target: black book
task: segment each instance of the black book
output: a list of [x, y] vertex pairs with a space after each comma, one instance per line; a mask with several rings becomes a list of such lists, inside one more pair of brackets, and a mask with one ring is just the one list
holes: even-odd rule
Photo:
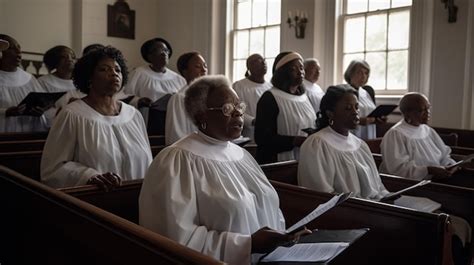
[[30, 92], [20, 103], [18, 106], [22, 105], [26, 105], [26, 109], [23, 115], [32, 115], [32, 109], [36, 107], [39, 108], [43, 109], [44, 111], [54, 106], [55, 102], [65, 94], [67, 92], [46, 93], [48, 92]]
[[368, 117], [373, 117], [378, 118], [384, 116], [386, 116], [393, 112], [398, 106], [399, 105], [390, 104], [388, 105], [380, 105], [369, 114]]

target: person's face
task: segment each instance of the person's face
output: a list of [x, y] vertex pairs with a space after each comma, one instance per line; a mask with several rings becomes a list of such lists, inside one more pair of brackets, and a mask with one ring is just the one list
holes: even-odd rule
[[328, 113], [328, 117], [334, 121], [333, 127], [338, 128], [342, 130], [350, 130], [355, 129], [359, 123], [359, 106], [357, 97], [351, 93], [346, 93], [336, 104], [334, 111]]
[[153, 43], [149, 52], [148, 57], [149, 61], [155, 66], [157, 66], [162, 67], [167, 65], [169, 61], [169, 54], [170, 52], [165, 43], [159, 41]]
[[97, 94], [102, 95], [112, 96], [122, 89], [122, 74], [120, 65], [112, 58], [104, 58], [98, 62], [94, 70], [91, 80], [91, 91], [94, 90]]
[[[207, 110], [205, 117], [205, 121], [207, 124], [207, 128], [203, 131], [208, 135], [219, 140], [228, 141], [240, 137], [243, 126], [243, 112], [239, 111], [240, 110], [229, 108], [233, 111], [229, 111], [229, 116], [224, 115], [223, 111], [220, 109]], [[214, 92], [207, 97], [207, 108], [221, 108], [224, 104], [229, 103], [233, 106], [238, 106], [241, 102], [236, 93], [229, 87], [223, 87], [212, 91]]]
[[256, 57], [251, 58], [251, 59], [249, 62], [249, 70], [252, 75], [257, 76], [264, 76], [267, 72], [267, 66], [266, 62], [264, 58], [258, 55], [254, 56]]
[[58, 67], [56, 68], [63, 70], [67, 72], [72, 72], [74, 65], [76, 61], [76, 57], [74, 51], [70, 49], [64, 49], [60, 52], [59, 56], [59, 60]]
[[303, 64], [302, 60], [298, 59], [297, 59], [290, 62], [289, 63], [290, 78], [292, 82], [291, 83], [292, 86], [298, 86], [302, 83], [304, 76], [305, 73]]
[[356, 66], [356, 69], [353, 74], [350, 81], [351, 85], [355, 86], [357, 88], [364, 86], [366, 84], [367, 84], [369, 76], [370, 73], [368, 69], [359, 64], [359, 65]]
[[320, 71], [321, 69], [319, 64], [315, 62], [308, 63], [305, 69], [305, 79], [313, 83], [316, 83], [318, 80], [320, 75]]
[[183, 72], [185, 79], [189, 82], [199, 77], [203, 76], [207, 74], [207, 65], [204, 59], [201, 55], [194, 55], [190, 60], [187, 67]]
[[9, 42], [9, 48], [2, 52], [2, 56], [0, 60], [2, 65], [6, 68], [15, 68], [21, 65], [22, 55], [21, 47], [17, 41], [15, 39], [11, 38], [6, 38], [5, 40]]
[[408, 121], [409, 119], [411, 125], [418, 126], [422, 124], [427, 124], [430, 119], [431, 111], [430, 112], [431, 105], [428, 100], [424, 97], [420, 97], [420, 100], [414, 104], [418, 105], [413, 108], [414, 110], [408, 113]]

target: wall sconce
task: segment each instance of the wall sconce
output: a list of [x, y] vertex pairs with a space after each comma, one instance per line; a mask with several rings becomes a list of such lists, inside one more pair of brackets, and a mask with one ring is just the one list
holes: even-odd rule
[[454, 0], [441, 0], [442, 4], [443, 2], [445, 6], [445, 9], [448, 9], [448, 23], [455, 23], [457, 20], [457, 15], [458, 7], [454, 4]]
[[308, 17], [306, 12], [302, 11], [296, 10], [296, 13], [294, 17], [292, 16], [292, 12], [288, 10], [288, 17], [287, 22], [289, 26], [289, 28], [294, 27], [295, 29], [295, 34], [296, 38], [301, 39], [305, 38], [305, 33], [306, 25], [308, 21]]

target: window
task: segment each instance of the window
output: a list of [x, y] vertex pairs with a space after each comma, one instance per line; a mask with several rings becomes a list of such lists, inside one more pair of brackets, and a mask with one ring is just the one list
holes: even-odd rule
[[406, 92], [408, 88], [408, 77], [410, 18], [412, 0], [344, 0], [343, 4], [342, 39], [342, 68], [340, 72], [344, 72], [351, 60], [356, 59], [365, 59], [371, 67], [369, 83], [376, 90], [378, 94], [401, 94]]
[[280, 51], [280, 42], [281, 0], [234, 0], [234, 7], [233, 12], [234, 16], [233, 31], [233, 51], [231, 54], [232, 80], [236, 81], [244, 78], [246, 69], [246, 60], [249, 55], [256, 53], [261, 54], [266, 60], [268, 68], [267, 74], [265, 78], [269, 80], [271, 76], [271, 68], [275, 58]]

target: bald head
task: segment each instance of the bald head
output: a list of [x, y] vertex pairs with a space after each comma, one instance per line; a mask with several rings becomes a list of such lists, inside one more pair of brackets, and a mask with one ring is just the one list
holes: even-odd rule
[[321, 68], [318, 60], [314, 58], [309, 58], [304, 60], [305, 79], [312, 83], [316, 83], [318, 81], [320, 74]]
[[259, 54], [253, 54], [248, 57], [246, 62], [247, 68], [249, 73], [252, 78], [251, 79], [259, 80], [263, 80], [264, 76], [267, 72], [267, 67], [264, 57]]
[[415, 92], [411, 92], [404, 95], [400, 101], [399, 106], [400, 110], [404, 115], [410, 112], [420, 110], [426, 103], [429, 104], [429, 102], [427, 98], [423, 94]]

